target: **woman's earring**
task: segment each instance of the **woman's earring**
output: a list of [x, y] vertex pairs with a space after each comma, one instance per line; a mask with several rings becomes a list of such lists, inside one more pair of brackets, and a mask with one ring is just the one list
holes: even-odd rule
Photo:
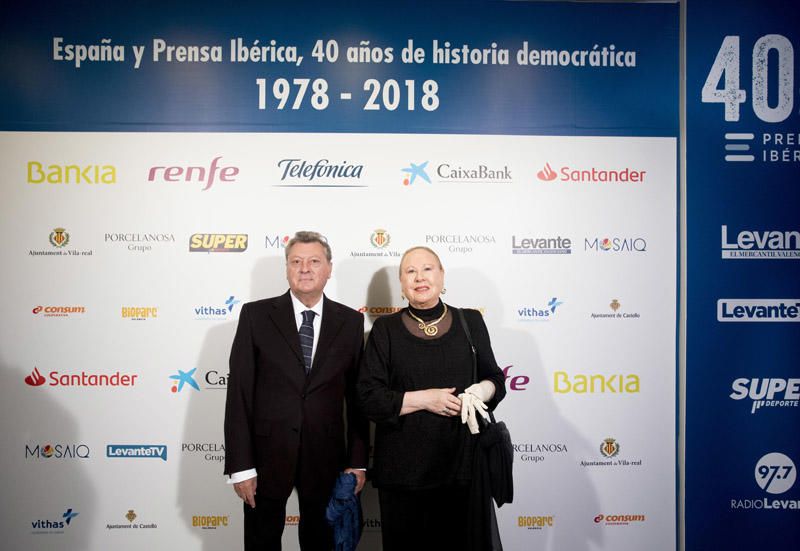
[[401, 293], [401, 298], [404, 302], [405, 301], [407, 300], [405, 296]]
[[442, 288], [441, 293], [442, 294], [446, 294], [446, 288]]

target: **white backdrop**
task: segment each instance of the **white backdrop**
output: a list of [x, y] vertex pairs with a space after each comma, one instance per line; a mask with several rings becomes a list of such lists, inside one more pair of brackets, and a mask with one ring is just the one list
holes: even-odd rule
[[[377, 314], [403, 306], [396, 275], [400, 253], [420, 243], [440, 252], [446, 271], [447, 303], [483, 311], [500, 367], [507, 370], [508, 396], [496, 412], [509, 426], [515, 445], [515, 501], [497, 512], [507, 550], [675, 549], [676, 141], [671, 138], [612, 138], [324, 134], [204, 134], [0, 133], [4, 202], [0, 228], [7, 244], [1, 278], [4, 310], [0, 348], [3, 435], [2, 468], [6, 482], [0, 526], [8, 549], [236, 548], [242, 538], [241, 505], [222, 477], [222, 425], [228, 355], [241, 303], [285, 292], [282, 238], [304, 228], [325, 233], [333, 247], [334, 273], [326, 290], [329, 297], [366, 312], [368, 328]], [[199, 234], [247, 234], [247, 249], [239, 252], [189, 252], [190, 235]], [[346, 165], [361, 177], [282, 178], [287, 161]], [[61, 375], [136, 374], [133, 386], [52, 386], [54, 371]], [[377, 495], [369, 488], [364, 495], [366, 525], [361, 549], [380, 549]], [[108, 445], [166, 446], [165, 457], [109, 457]], [[605, 181], [606, 173], [586, 174], [581, 182], [563, 173], [594, 170], [645, 171], [640, 182]], [[287, 507], [286, 549], [297, 549], [295, 500]], [[531, 255], [534, 239], [560, 239], [563, 250]], [[403, 169], [424, 163], [430, 183], [418, 178], [407, 186]], [[178, 370], [191, 373], [199, 388], [172, 389]], [[123, 316], [123, 308], [144, 308], [142, 320]], [[500, 173], [501, 179], [480, 178], [480, 165]], [[377, 248], [372, 237], [381, 230], [389, 243]], [[445, 179], [446, 165], [465, 173]], [[40, 387], [25, 383], [36, 379], [35, 370], [46, 380]], [[68, 315], [54, 315], [53, 306], [73, 309]], [[205, 191], [215, 157], [215, 180]], [[56, 229], [69, 240], [60, 247]]]

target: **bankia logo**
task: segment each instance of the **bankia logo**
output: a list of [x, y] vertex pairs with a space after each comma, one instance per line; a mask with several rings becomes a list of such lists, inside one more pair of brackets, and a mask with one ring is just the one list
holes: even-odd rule
[[184, 371], [179, 369], [177, 374], [170, 375], [169, 378], [172, 381], [171, 386], [171, 393], [180, 393], [183, 389], [185, 385], [187, 385], [197, 391], [200, 390], [199, 386], [194, 378], [194, 374], [197, 368], [190, 369], [192, 370]]
[[81, 306], [46, 306], [38, 305], [32, 309], [32, 314], [37, 315], [41, 314], [44, 317], [67, 317], [78, 316], [85, 313], [85, 307]]
[[351, 163], [345, 160], [335, 163], [326, 158], [312, 159], [287, 158], [279, 161], [277, 165], [281, 183], [272, 184], [276, 187], [311, 188], [358, 188], [367, 187], [362, 180], [364, 165], [355, 163]]
[[632, 394], [640, 392], [640, 377], [636, 374], [570, 374], [564, 371], [555, 371], [554, 376], [554, 394]]
[[425, 169], [430, 161], [426, 161], [416, 164], [412, 162], [409, 167], [403, 168], [401, 170], [404, 174], [403, 180], [402, 182], [404, 186], [412, 186], [418, 177], [423, 181], [431, 185], [431, 180]]
[[199, 233], [191, 235], [189, 243], [189, 252], [205, 252], [209, 253], [226, 252], [244, 252], [248, 246], [248, 234], [224, 234]]
[[49, 379], [48, 386], [55, 387], [134, 387], [139, 374], [123, 374], [118, 371], [111, 374], [105, 374], [88, 373], [84, 371], [74, 374], [63, 374], [57, 371], [53, 371], [49, 372], [47, 377], [42, 376], [37, 367], [35, 367], [29, 376], [24, 377], [24, 381], [27, 385], [36, 387], [45, 385]]
[[66, 460], [73, 459], [90, 459], [90, 452], [88, 445], [81, 443], [48, 443], [44, 444], [37, 444], [25, 445], [25, 459], [35, 458], [38, 459], [55, 460], [62, 459]]
[[[786, 454], [779, 452], [771, 452], [764, 455], [757, 461], [754, 471], [755, 481], [758, 487], [766, 493], [774, 496], [784, 494], [792, 489], [796, 480], [796, 467], [794, 461]], [[770, 499], [769, 497], [756, 497], [752, 496], [747, 498], [736, 498], [730, 500], [730, 509], [735, 510], [748, 510], [783, 511], [790, 510], [796, 512], [800, 511], [800, 500], [791, 497]]]
[[210, 305], [204, 305], [194, 307], [195, 320], [211, 320], [218, 321], [231, 319], [234, 310], [237, 305], [241, 303], [241, 300], [236, 299], [234, 295], [230, 295], [223, 303], [216, 306]]
[[69, 507], [60, 517], [54, 518], [42, 518], [31, 521], [32, 530], [30, 534], [63, 534], [67, 528], [73, 525], [72, 522], [80, 513]]
[[70, 234], [64, 227], [56, 227], [51, 230], [48, 236], [48, 240], [52, 249], [38, 250], [29, 249], [29, 256], [91, 256], [94, 252], [89, 249], [82, 250], [67, 248], [70, 242]]
[[733, 238], [733, 231], [729, 237], [728, 225], [721, 225], [721, 258], [726, 259], [800, 259], [800, 230], [776, 230], [772, 229], [756, 230], [741, 230]]
[[535, 321], [539, 322], [550, 321], [554, 318], [557, 310], [565, 302], [553, 296], [545, 305], [533, 306], [522, 306], [517, 308], [517, 321]]
[[48, 184], [75, 184], [81, 187], [85, 184], [91, 186], [98, 184], [116, 184], [116, 166], [106, 164], [47, 164], [39, 161], [28, 161], [27, 166], [27, 183], [31, 185]]
[[732, 383], [731, 387], [732, 391], [728, 396], [733, 400], [749, 400], [751, 405], [751, 414], [755, 414], [762, 408], [797, 408], [800, 401], [800, 378], [737, 378]]
[[104, 240], [107, 243], [111, 243], [119, 247], [123, 247], [130, 252], [146, 253], [152, 251], [154, 247], [158, 247], [164, 245], [170, 245], [175, 243], [175, 236], [171, 233], [105, 233]]
[[163, 166], [154, 166], [149, 169], [147, 182], [180, 183], [194, 184], [202, 191], [208, 191], [217, 181], [227, 184], [235, 182], [240, 170], [234, 166], [221, 166], [222, 156], [217, 156], [210, 161], [208, 167], [200, 165], [194, 166], [189, 165]]
[[533, 254], [537, 255], [546, 254], [572, 254], [572, 244], [571, 239], [560, 236], [521, 236], [513, 235], [511, 247], [512, 254]]
[[725, 298], [717, 300], [717, 318], [719, 322], [800, 322], [800, 299], [740, 299]]
[[106, 447], [106, 456], [109, 458], [151, 458], [160, 459], [167, 462], [167, 446], [162, 444], [108, 444]]
[[584, 239], [584, 250], [603, 253], [613, 252], [614, 253], [642, 253], [647, 251], [647, 242], [645, 238], [637, 236], [638, 237], [625, 236], [627, 237], [588, 237]]
[[549, 182], [557, 180], [566, 183], [601, 184], [637, 184], [645, 182], [647, 172], [630, 167], [599, 167], [595, 166], [585, 167], [572, 167], [567, 165], [554, 169], [549, 162], [545, 162], [542, 168], [536, 173], [539, 181]]

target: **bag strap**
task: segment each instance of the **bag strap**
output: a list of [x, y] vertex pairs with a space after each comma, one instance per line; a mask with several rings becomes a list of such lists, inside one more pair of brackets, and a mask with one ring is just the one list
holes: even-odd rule
[[[458, 308], [457, 310], [459, 319], [466, 335], [472, 354], [472, 379], [473, 383], [477, 383], [477, 354], [475, 346], [472, 339], [471, 334], [462, 309]], [[489, 416], [492, 423], [496, 422], [492, 411], [489, 409]]]

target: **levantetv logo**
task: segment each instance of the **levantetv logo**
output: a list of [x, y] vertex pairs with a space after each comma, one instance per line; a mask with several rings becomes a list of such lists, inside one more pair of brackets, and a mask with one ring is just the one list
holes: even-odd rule
[[167, 461], [167, 445], [161, 445], [144, 444], [134, 445], [130, 445], [108, 444], [106, 447], [106, 456], [109, 458], [158, 458]]
[[721, 225], [721, 254], [723, 259], [800, 259], [800, 231], [762, 230], [764, 231], [742, 230], [737, 234], [734, 241], [730, 241], [727, 225]]
[[732, 299], [726, 298], [717, 300], [717, 319], [721, 322], [800, 322], [800, 299]]

